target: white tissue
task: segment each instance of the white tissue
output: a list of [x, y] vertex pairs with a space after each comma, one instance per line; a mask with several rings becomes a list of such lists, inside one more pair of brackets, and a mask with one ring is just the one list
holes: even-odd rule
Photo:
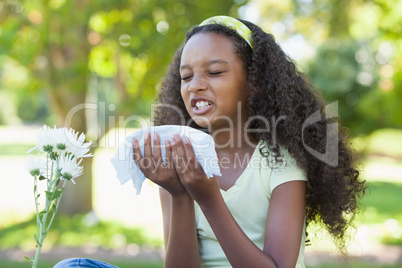
[[162, 157], [165, 163], [165, 148], [164, 141], [167, 139], [171, 140], [174, 134], [178, 134], [182, 137], [187, 136], [190, 140], [195, 154], [198, 161], [206, 174], [209, 178], [214, 175], [221, 176], [218, 160], [213, 139], [210, 135], [196, 129], [187, 126], [169, 125], [165, 125], [163, 126], [150, 127], [138, 131], [128, 136], [125, 141], [119, 146], [117, 151], [111, 160], [112, 163], [117, 172], [117, 177], [122, 185], [131, 179], [133, 182], [137, 195], [140, 194], [141, 189], [145, 176], [133, 160], [133, 150], [132, 139], [135, 138], [139, 141], [141, 153], [144, 154], [144, 134], [147, 132], [151, 133], [151, 142], [155, 132], [159, 134], [160, 140]]

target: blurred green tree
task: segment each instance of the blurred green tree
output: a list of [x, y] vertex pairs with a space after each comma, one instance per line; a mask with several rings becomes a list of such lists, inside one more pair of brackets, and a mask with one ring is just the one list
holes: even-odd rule
[[390, 127], [402, 127], [401, 117], [402, 113], [400, 105], [396, 105], [395, 98], [402, 98], [402, 88], [396, 85], [400, 79], [400, 74], [393, 72], [400, 69], [400, 56], [394, 52], [399, 50], [402, 43], [400, 37], [402, 33], [400, 25], [402, 21], [402, 16], [395, 16], [395, 9], [402, 8], [402, 1], [336, 1], [332, 0], [326, 2], [333, 7], [329, 21], [329, 27], [328, 36], [322, 44], [318, 47], [316, 56], [309, 66], [309, 74], [315, 84], [322, 92], [328, 102], [339, 101], [341, 121], [351, 130], [352, 135], [366, 135], [379, 128]]
[[[222, 14], [237, 15], [237, 10], [245, 1], [238, 5], [231, 0], [216, 1], [212, 4], [206, 1], [148, 0], [91, 1], [85, 0], [44, 0], [40, 1], [6, 1], [0, 3], [0, 57], [5, 57], [8, 64], [13, 61], [25, 73], [24, 82], [16, 85], [6, 84], [9, 90], [17, 89], [23, 92], [30, 92], [27, 96], [37, 95], [44, 92], [55, 123], [71, 127], [80, 132], [86, 132], [91, 127], [96, 130], [92, 137], [97, 143], [109, 128], [121, 124], [125, 126], [131, 123], [129, 115], [150, 115], [150, 105], [155, 99], [157, 85], [176, 49], [182, 41], [187, 30], [209, 16]], [[85, 160], [84, 166], [85, 172], [79, 182], [79, 187], [65, 191], [60, 211], [69, 214], [87, 212], [92, 209], [91, 158]], [[19, 108], [19, 112], [25, 119], [30, 118], [29, 111], [33, 111], [37, 116], [47, 109], [45, 104], [38, 100], [34, 103], [22, 93], [20, 105], [24, 104], [25, 109]], [[125, 120], [116, 123], [115, 115], [124, 116]], [[4, 88], [5, 70], [3, 66], [2, 83]], [[86, 114], [92, 114], [88, 122]]]
[[402, 1], [398, 0], [299, 0], [271, 1], [253, 0], [261, 16], [258, 22], [268, 31], [273, 33], [282, 44], [298, 35], [302, 35], [301, 39], [311, 47], [314, 52], [309, 51], [298, 43], [299, 47], [293, 46], [292, 50], [299, 50], [299, 54], [303, 55], [302, 59], [296, 59], [310, 76], [314, 85], [321, 91], [327, 102], [338, 101], [341, 120], [351, 131], [352, 135], [367, 135], [377, 128], [402, 126], [402, 107], [398, 104], [402, 96], [401, 77], [402, 51], [402, 17], [399, 13], [402, 9]]

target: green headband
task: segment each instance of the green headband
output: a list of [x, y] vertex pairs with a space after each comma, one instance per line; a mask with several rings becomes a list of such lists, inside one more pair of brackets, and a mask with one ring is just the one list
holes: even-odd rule
[[234, 18], [227, 16], [215, 16], [204, 20], [201, 24], [200, 22], [199, 26], [202, 26], [210, 24], [220, 24], [227, 27], [234, 29], [250, 46], [252, 49], [252, 33], [251, 31], [245, 24], [238, 20]]

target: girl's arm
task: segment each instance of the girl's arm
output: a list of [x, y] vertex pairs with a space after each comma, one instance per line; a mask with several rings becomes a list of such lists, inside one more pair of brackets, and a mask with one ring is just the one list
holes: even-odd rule
[[156, 132], [153, 140], [154, 148], [152, 153], [151, 138], [150, 132], [145, 135], [144, 150], [144, 156], [142, 156], [139, 147], [138, 140], [133, 140], [133, 146], [134, 160], [146, 177], [163, 188], [160, 192], [161, 201], [164, 224], [166, 254], [165, 267], [200, 267], [200, 261], [198, 251], [198, 243], [196, 233], [194, 209], [194, 202], [181, 183], [172, 162], [172, 147], [169, 141], [165, 142], [166, 150], [166, 166], [162, 163], [160, 141], [158, 134]]
[[219, 189], [216, 178], [208, 179], [196, 159], [189, 140], [185, 138], [184, 142], [178, 137], [176, 137], [173, 154], [185, 158], [186, 167], [179, 162], [175, 161], [176, 170], [182, 183], [189, 193], [198, 203], [208, 221], [229, 261], [233, 267], [247, 267], [251, 268], [256, 267], [295, 267], [300, 247], [304, 222], [305, 208], [306, 183], [303, 181], [296, 181], [288, 182], [276, 187], [272, 192], [266, 226], [265, 243], [263, 250], [261, 250], [250, 240], [237, 223], [231, 214], [224, 201]]
[[266, 226], [265, 239], [264, 247], [262, 251], [246, 236], [231, 214], [224, 201], [221, 195], [208, 202], [203, 202], [200, 206], [216, 236], [228, 259], [233, 267], [295, 267], [300, 248], [304, 221], [305, 207], [305, 196], [306, 182], [302, 181], [293, 181], [281, 185], [275, 188], [271, 196]]
[[306, 243], [302, 240], [304, 221], [305, 223], [306, 197], [306, 189], [307, 185], [306, 181], [291, 181], [276, 187], [273, 191], [271, 196], [269, 210], [265, 229], [266, 231], [263, 251], [270, 256], [275, 256], [275, 262], [278, 267], [295, 267], [299, 253], [301, 243]]
[[196, 229], [194, 206], [194, 202], [190, 195], [172, 196], [165, 190], [161, 188], [160, 191], [160, 196], [163, 220], [164, 240], [166, 252], [165, 263], [165, 267], [182, 268], [192, 267], [196, 268], [201, 266], [200, 262]]

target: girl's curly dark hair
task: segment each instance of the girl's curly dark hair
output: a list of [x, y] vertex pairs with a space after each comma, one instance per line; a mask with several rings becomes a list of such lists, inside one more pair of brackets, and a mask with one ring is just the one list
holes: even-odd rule
[[[284, 53], [271, 34], [267, 34], [259, 27], [247, 21], [241, 20], [252, 32], [253, 50], [235, 30], [218, 24], [211, 24], [203, 26], [196, 26], [187, 33], [184, 44], [179, 48], [161, 85], [157, 101], [158, 105], [154, 111], [154, 125], [187, 125], [199, 129], [201, 128], [193, 122], [186, 109], [180, 93], [181, 78], [179, 72], [180, 61], [184, 45], [192, 36], [198, 33], [214, 33], [223, 35], [232, 41], [234, 51], [240, 58], [244, 64], [247, 76], [249, 94], [248, 99], [248, 109], [249, 115], [275, 122], [275, 135], [263, 131], [254, 133], [257, 140], [264, 140], [274, 156], [280, 158], [279, 148], [278, 144], [286, 148], [295, 159], [299, 167], [306, 171], [308, 182], [306, 218], [307, 223], [314, 222], [322, 223], [334, 239], [339, 248], [344, 252], [346, 231], [351, 224], [358, 210], [359, 200], [364, 194], [366, 188], [365, 181], [358, 180], [359, 172], [354, 166], [352, 153], [349, 148], [347, 131], [343, 128], [328, 128], [327, 125], [338, 126], [339, 122], [333, 118], [320, 120], [306, 127], [304, 122], [317, 112], [324, 112], [326, 104], [316, 89], [309, 83], [307, 78], [297, 70], [293, 61]], [[323, 154], [326, 152], [327, 138], [331, 131], [336, 134], [337, 141], [332, 140], [333, 147], [338, 149], [336, 164], [327, 164], [310, 153], [306, 147]], [[253, 120], [249, 127], [253, 129], [266, 129], [266, 120]], [[260, 152], [266, 152], [263, 147]], [[263, 154], [268, 157], [267, 153]]]

